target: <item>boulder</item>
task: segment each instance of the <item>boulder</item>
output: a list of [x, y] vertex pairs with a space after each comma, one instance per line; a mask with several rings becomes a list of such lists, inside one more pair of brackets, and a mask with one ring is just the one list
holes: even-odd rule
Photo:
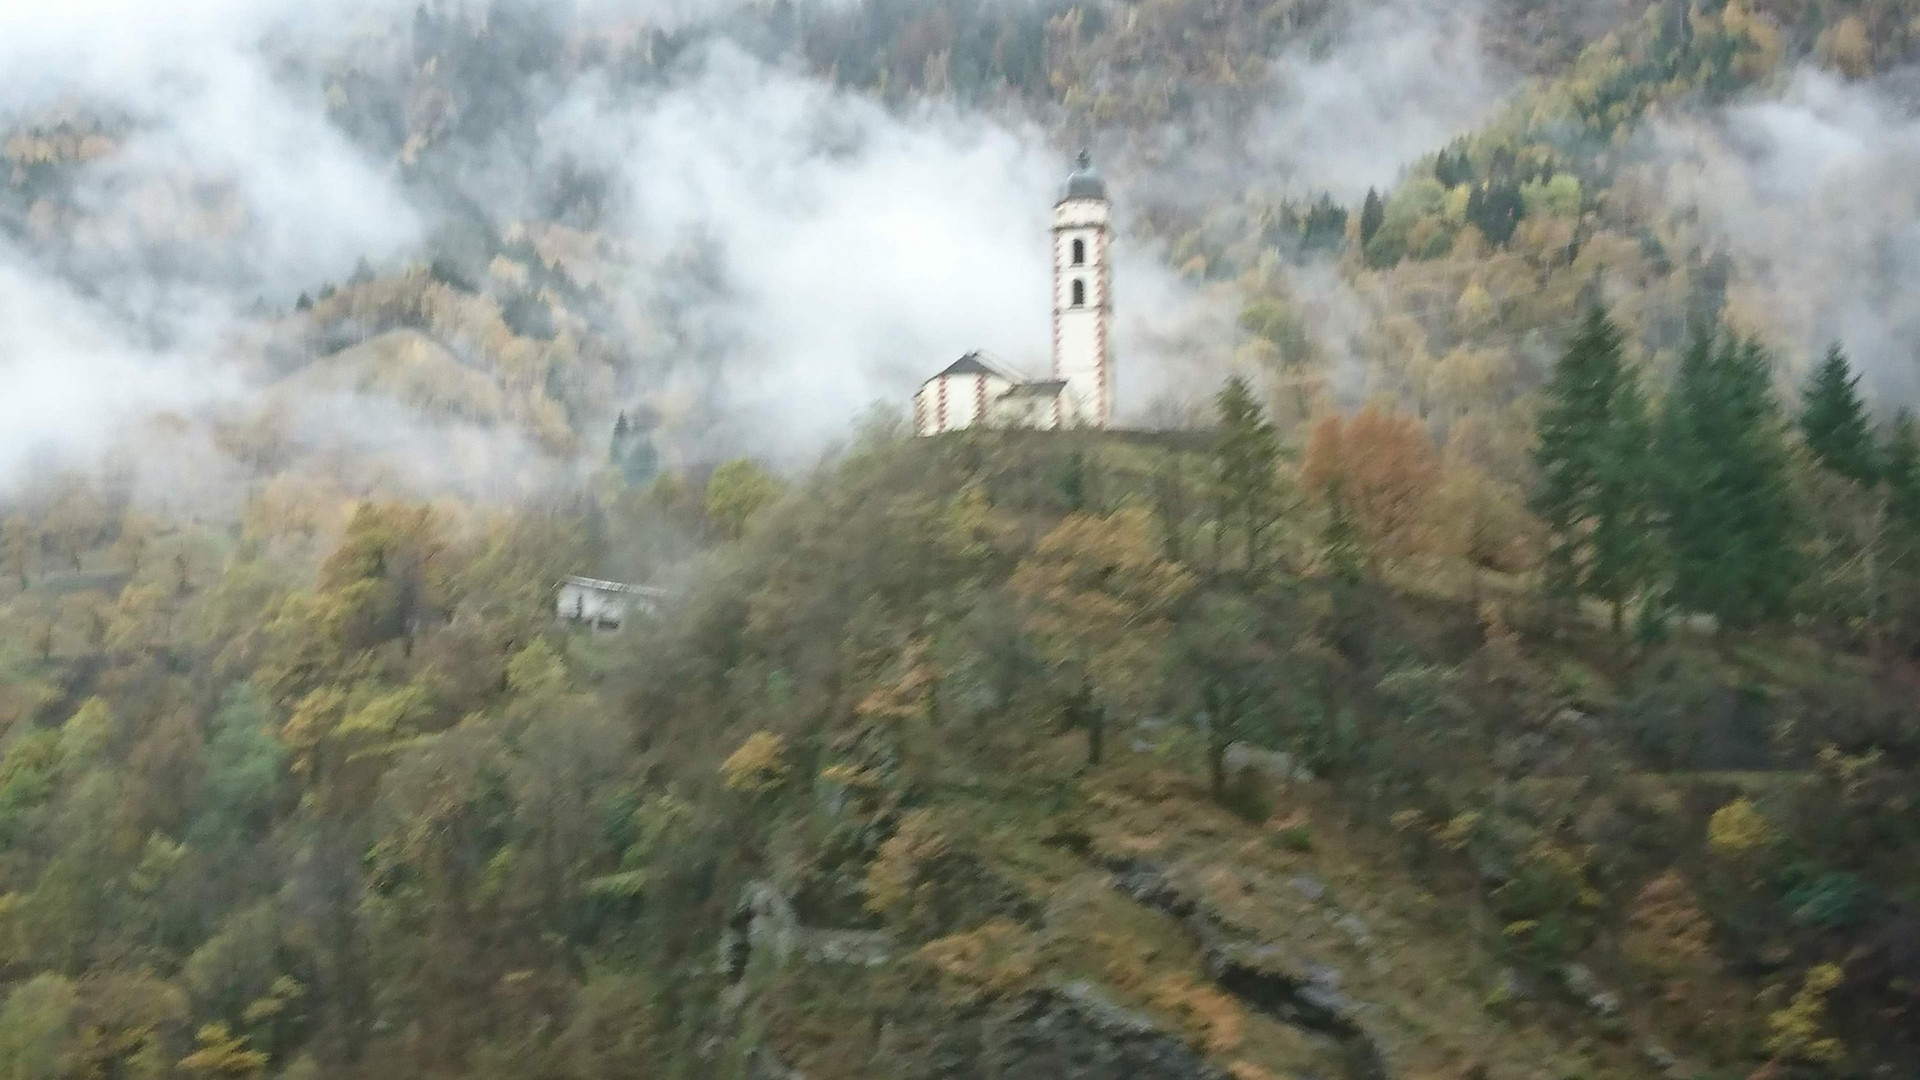
[[1296, 763], [1289, 753], [1265, 749], [1242, 741], [1229, 744], [1224, 753], [1223, 766], [1228, 775], [1250, 774], [1275, 785], [1283, 786], [1292, 783], [1312, 780], [1312, 774]]

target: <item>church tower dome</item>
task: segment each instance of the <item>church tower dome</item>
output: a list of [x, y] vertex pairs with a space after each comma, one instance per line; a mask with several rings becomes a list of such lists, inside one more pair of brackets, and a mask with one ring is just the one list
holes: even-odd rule
[[1093, 166], [1090, 153], [1083, 150], [1078, 157], [1076, 170], [1069, 176], [1065, 189], [1064, 199], [1092, 199], [1104, 201], [1109, 199], [1105, 183]]
[[1063, 420], [1072, 426], [1105, 427], [1111, 422], [1113, 393], [1110, 348], [1112, 301], [1109, 239], [1112, 209], [1106, 185], [1092, 165], [1091, 155], [1083, 151], [1053, 214], [1053, 378], [1065, 382]]

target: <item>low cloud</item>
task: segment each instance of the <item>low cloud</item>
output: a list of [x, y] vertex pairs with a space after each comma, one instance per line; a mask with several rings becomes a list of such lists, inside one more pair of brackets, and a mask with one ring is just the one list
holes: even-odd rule
[[16, 251], [0, 244], [0, 376], [6, 391], [0, 394], [0, 487], [14, 485], [31, 463], [72, 453], [95, 454], [106, 448], [121, 431], [155, 410], [192, 406], [232, 391], [235, 387], [217, 367], [187, 352], [157, 351], [134, 343], [118, 329], [115, 316], [60, 282], [29, 270]]
[[[976, 347], [1023, 371], [1043, 374], [1050, 364], [1050, 212], [1070, 164], [1036, 129], [933, 105], [905, 115], [721, 45], [664, 90], [636, 102], [578, 98], [547, 125], [557, 146], [618, 173], [625, 192], [612, 226], [643, 256], [632, 285], [676, 317], [672, 347], [686, 357], [675, 378], [685, 391], [708, 399], [721, 426], [714, 437], [768, 450], [818, 446], [875, 400], [903, 407], [918, 383]], [[1197, 335], [1195, 296], [1149, 249], [1121, 237], [1116, 264], [1118, 378], [1124, 409], [1145, 404]]]
[[1485, 122], [1519, 81], [1490, 60], [1479, 39], [1483, 4], [1401, 0], [1397, 2], [1361, 4], [1330, 43], [1291, 50], [1275, 63], [1276, 92], [1256, 128], [1250, 151], [1296, 190], [1327, 190], [1340, 199], [1356, 203], [1369, 187], [1389, 188], [1410, 161], [1438, 150]]
[[1648, 136], [1661, 170], [1658, 179], [1673, 208], [1698, 220], [1712, 245], [1732, 255], [1741, 273], [1728, 301], [1732, 318], [1747, 329], [1762, 331], [1803, 358], [1838, 340], [1849, 349], [1873, 391], [1886, 400], [1907, 403], [1920, 397], [1920, 116], [1898, 91], [1905, 74], [1851, 83], [1817, 70], [1803, 69], [1778, 99], [1737, 104], [1701, 121], [1660, 121]]

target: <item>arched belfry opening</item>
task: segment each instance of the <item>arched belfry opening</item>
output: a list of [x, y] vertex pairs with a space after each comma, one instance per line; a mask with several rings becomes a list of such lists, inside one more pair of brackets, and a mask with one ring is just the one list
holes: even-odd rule
[[1085, 306], [1086, 300], [1085, 284], [1083, 280], [1077, 279], [1072, 282], [1071, 289], [1071, 305], [1076, 308]]
[[1086, 247], [1084, 239], [1073, 239], [1071, 247], [1071, 261], [1073, 266], [1081, 266], [1085, 264], [1086, 258]]

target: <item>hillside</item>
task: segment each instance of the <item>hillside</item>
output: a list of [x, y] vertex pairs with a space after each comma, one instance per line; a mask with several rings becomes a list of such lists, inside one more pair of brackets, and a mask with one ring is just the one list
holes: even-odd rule
[[[570, 514], [467, 519], [401, 506], [362, 506], [312, 579], [288, 571], [299, 533], [158, 534], [119, 593], [68, 592], [50, 571], [8, 605], [7, 966], [16, 982], [0, 1020], [9, 1066], [29, 1075], [129, 1074], [607, 1076], [988, 1076], [1046, 1066], [1082, 1077], [1697, 1075], [1905, 1058], [1911, 961], [1897, 897], [1912, 893], [1905, 668], [1771, 629], [1623, 648], [1599, 626], [1552, 633], [1530, 591], [1490, 571], [1473, 584], [1445, 560], [1349, 579], [1330, 571], [1315, 512], [1289, 518], [1251, 576], [1202, 503], [1171, 518], [1161, 477], [1210, 469], [1204, 453], [1123, 442], [992, 437], [914, 444], [881, 429], [779, 501], [751, 510], [742, 539], [720, 546], [682, 607], [630, 637], [586, 638], [544, 623], [545, 583], [590, 555]], [[1194, 710], [1225, 684], [1250, 695], [1231, 729], [1199, 723]], [[1209, 791], [1209, 760], [1231, 734], [1220, 790]], [[1844, 958], [1842, 985], [1819, 984], [1822, 957]], [[668, 502], [638, 512], [706, 516]]]
[[[0, 129], [0, 878], [0, 1080], [260, 1078], [1176, 1080], [1920, 1077], [1920, 724], [1920, 429], [1914, 425], [1917, 6], [1907, 0], [892, 0], [546, 7], [505, 0], [137, 20], [81, 41], [64, 71], [48, 24], [0, 20], [0, 56], [22, 71]], [[1118, 198], [1121, 430], [905, 436], [898, 419], [915, 384], [964, 349], [1042, 347], [1047, 200], [1078, 147], [1091, 147]], [[612, 635], [554, 622], [553, 585], [569, 573], [671, 586], [674, 603]]]

